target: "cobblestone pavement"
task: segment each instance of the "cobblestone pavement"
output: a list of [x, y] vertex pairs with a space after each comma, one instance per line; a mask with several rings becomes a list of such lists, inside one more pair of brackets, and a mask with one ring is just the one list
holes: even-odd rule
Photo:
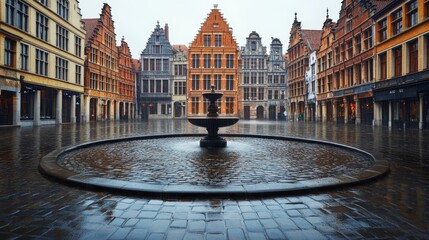
[[326, 190], [299, 195], [270, 198], [250, 199], [153, 199], [92, 191], [63, 185], [44, 178], [38, 171], [38, 163], [42, 156], [57, 148], [87, 141], [125, 136], [170, 133], [193, 133], [206, 131], [191, 126], [185, 121], [162, 121], [109, 123], [13, 128], [0, 128], [0, 239], [204, 239], [386, 239], [429, 239], [429, 131], [412, 129], [389, 129], [380, 127], [294, 122], [274, 122], [240, 121], [237, 125], [219, 132], [247, 133], [314, 138], [342, 143], [360, 148], [371, 153], [377, 158], [385, 158], [391, 163], [391, 171], [388, 176], [373, 182], [346, 188]]

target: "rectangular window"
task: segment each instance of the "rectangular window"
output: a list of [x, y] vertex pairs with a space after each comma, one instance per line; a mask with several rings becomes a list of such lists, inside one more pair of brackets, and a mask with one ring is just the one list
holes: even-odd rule
[[251, 88], [251, 96], [250, 96], [252, 100], [257, 100], [257, 88]]
[[[355, 40], [355, 48], [356, 54], [360, 54], [362, 52], [361, 45], [361, 37], [359, 34], [357, 37], [356, 35], [354, 42]], [[330, 67], [330, 63], [328, 63], [328, 67]]]
[[48, 7], [49, 5], [49, 0], [36, 0], [45, 6]]
[[76, 65], [76, 69], [75, 73], [76, 83], [77, 84], [81, 85], [82, 83], [81, 78], [82, 80], [82, 67], [80, 65]]
[[425, 0], [424, 5], [424, 16], [426, 19], [429, 18], [429, 0]]
[[394, 49], [393, 50], [393, 55], [394, 73], [394, 77], [398, 77], [402, 75], [402, 47], [398, 47]]
[[249, 80], [249, 72], [244, 72], [243, 75], [243, 83], [245, 84], [249, 84], [250, 83]]
[[222, 45], [222, 35], [218, 34], [216, 34], [215, 37], [215, 47], [221, 47]]
[[409, 73], [413, 73], [418, 71], [418, 40], [415, 40], [407, 44], [408, 45], [409, 53]]
[[393, 35], [396, 35], [402, 32], [402, 9], [400, 9], [396, 11], [391, 15], [392, 23], [392, 31]]
[[210, 68], [211, 66], [211, 55], [209, 54], [204, 54], [204, 68]]
[[273, 94], [272, 90], [268, 90], [268, 99], [272, 99], [273, 95], [271, 94]]
[[15, 41], [8, 38], [5, 38], [4, 51], [4, 65], [10, 67], [15, 67], [16, 55], [16, 43]]
[[234, 75], [226, 75], [226, 90], [234, 90]]
[[63, 27], [59, 25], [57, 25], [56, 28], [56, 45], [57, 47], [62, 49], [66, 51], [68, 51], [69, 40], [68, 37], [69, 33], [68, 30]]
[[47, 76], [48, 74], [48, 53], [42, 50], [38, 49], [36, 49], [36, 74]]
[[204, 35], [204, 46], [207, 47], [211, 46], [211, 35]]
[[226, 57], [226, 68], [234, 68], [234, 55], [232, 54], [227, 54]]
[[24, 31], [28, 31], [28, 6], [22, 1], [11, 0], [7, 0], [6, 3], [6, 21], [7, 23], [16, 27]]
[[92, 73], [90, 73], [90, 89], [94, 89], [97, 90], [98, 88], [98, 74]]
[[418, 22], [418, 15], [417, 0], [414, 0], [410, 2], [406, 5], [407, 11], [407, 26], [410, 27], [415, 26]]
[[258, 100], [264, 100], [264, 88], [259, 88], [258, 91]]
[[369, 29], [365, 30], [364, 35], [365, 39], [364, 42], [364, 46], [365, 50], [371, 49], [373, 46], [373, 39], [372, 28], [367, 28]]
[[169, 81], [167, 80], [163, 80], [162, 83], [162, 92], [165, 93], [169, 93], [169, 83], [168, 85]]
[[198, 54], [192, 54], [192, 68], [199, 68], [200, 62], [199, 56], [201, 55]]
[[215, 54], [214, 57], [214, 68], [219, 68], [223, 67], [221, 65], [221, 59], [222, 55], [220, 54]]
[[68, 79], [68, 61], [62, 58], [58, 57], [56, 57], [56, 78], [62, 80], [67, 81]]
[[57, 0], [57, 13], [58, 15], [66, 20], [68, 20], [69, 12], [69, 1], [67, 0]]
[[234, 112], [234, 98], [232, 97], [226, 97], [226, 114], [233, 114]]
[[77, 57], [81, 57], [82, 43], [82, 39], [80, 37], [76, 36], [75, 37], [75, 54]]
[[347, 58], [349, 59], [353, 57], [353, 42], [354, 41], [350, 40], [348, 41], [347, 42]]
[[191, 108], [192, 114], [199, 114], [199, 97], [192, 97], [191, 100]]
[[387, 60], [386, 53], [383, 53], [379, 55], [380, 65], [380, 79], [383, 80], [387, 78]]
[[48, 41], [48, 18], [44, 15], [38, 12], [36, 14], [36, 36], [40, 39], [45, 40], [43, 41]]
[[199, 84], [199, 75], [192, 75], [192, 90], [198, 90], [200, 89]]
[[249, 88], [243, 88], [243, 100], [250, 100]]
[[258, 77], [258, 84], [264, 84], [264, 72], [259, 72]]
[[207, 74], [204, 74], [203, 77], [203, 84], [204, 90], [210, 90], [211, 80], [211, 76]]
[[219, 74], [215, 74], [214, 76], [214, 80], [215, 90], [221, 90], [221, 75]]
[[92, 48], [91, 47], [90, 60], [91, 62], [96, 63], [98, 62], [98, 49]]
[[20, 61], [20, 66], [21, 70], [28, 70], [28, 63], [29, 53], [29, 49], [28, 45], [21, 43]]
[[253, 84], [256, 84], [257, 78], [257, 73], [255, 72], [251, 72], [250, 78], [251, 82], [249, 83]]
[[379, 42], [381, 42], [387, 39], [387, 20], [386, 18], [384, 19], [379, 22], [378, 23], [379, 31], [378, 29], [379, 35]]

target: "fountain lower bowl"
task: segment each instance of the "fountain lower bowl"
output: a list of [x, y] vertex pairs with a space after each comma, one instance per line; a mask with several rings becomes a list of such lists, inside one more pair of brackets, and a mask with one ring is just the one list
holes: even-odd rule
[[[371, 180], [386, 174], [389, 169], [387, 161], [376, 159], [370, 154], [361, 150], [344, 145], [329, 142], [289, 137], [234, 134], [221, 134], [232, 144], [226, 149], [203, 149], [198, 146], [198, 138], [204, 134], [172, 134], [112, 139], [85, 143], [56, 150], [43, 157], [38, 168], [43, 174], [69, 184], [80, 186], [86, 189], [92, 188], [118, 192], [126, 194], [140, 194], [163, 198], [188, 197], [231, 197], [242, 198], [258, 196], [279, 195], [355, 184]], [[337, 156], [343, 154], [352, 156], [348, 167], [341, 166], [342, 163], [331, 161]], [[360, 157], [364, 166], [356, 166], [356, 156]], [[296, 156], [289, 162], [285, 160], [293, 152]], [[295, 147], [287, 147], [291, 142]], [[326, 147], [327, 151], [319, 151]], [[336, 171], [325, 174], [336, 169]]]

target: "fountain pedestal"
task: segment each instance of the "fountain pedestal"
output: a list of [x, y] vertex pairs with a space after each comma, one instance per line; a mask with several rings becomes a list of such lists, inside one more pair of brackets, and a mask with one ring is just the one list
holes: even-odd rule
[[216, 104], [216, 100], [221, 98], [224, 95], [221, 93], [216, 93], [214, 90], [215, 86], [213, 84], [211, 87], [211, 92], [207, 93], [203, 93], [204, 98], [209, 99], [208, 113], [206, 117], [189, 117], [188, 120], [191, 124], [201, 127], [205, 127], [207, 129], [208, 135], [200, 140], [200, 147], [207, 148], [223, 148], [227, 146], [227, 141], [218, 135], [218, 131], [220, 127], [225, 127], [230, 126], [239, 121], [238, 117], [219, 117], [218, 111], [218, 107]]

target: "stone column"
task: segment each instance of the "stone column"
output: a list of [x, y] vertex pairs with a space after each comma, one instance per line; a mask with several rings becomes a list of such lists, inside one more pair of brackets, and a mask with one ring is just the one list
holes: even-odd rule
[[57, 92], [56, 109], [56, 124], [62, 124], [62, 90], [58, 90]]
[[76, 95], [72, 95], [71, 98], [71, 107], [70, 111], [71, 117], [71, 123], [76, 123]]
[[33, 125], [35, 126], [39, 126], [41, 125], [40, 116], [40, 110], [41, 94], [40, 90], [36, 90], [35, 94], [34, 95], [34, 108]]
[[356, 107], [356, 114], [355, 118], [356, 116], [355, 121], [356, 125], [362, 124], [361, 123], [361, 112], [360, 99], [358, 98], [355, 99]]
[[332, 101], [332, 116], [333, 114], [332, 118], [334, 123], [338, 122], [337, 121], [337, 101], [338, 100], [334, 99]]
[[382, 117], [381, 111], [382, 113], [381, 104], [380, 102], [374, 102], [374, 115], [373, 126], [381, 126], [382, 124], [381, 115]]
[[19, 88], [17, 88], [15, 93], [15, 97], [13, 99], [13, 125], [17, 125], [20, 126], [21, 124], [21, 95], [20, 93], [21, 89]]
[[109, 104], [110, 104], [109, 109], [109, 120], [113, 121], [114, 119], [115, 121], [115, 115], [114, 117], [115, 112], [115, 108], [114, 110], [115, 105], [115, 101], [113, 100], [111, 100]]
[[322, 122], [325, 122], [323, 123], [327, 122], [327, 103], [326, 101], [322, 101]]
[[392, 101], [389, 100], [389, 107], [388, 105], [389, 109], [389, 113], [388, 126], [390, 129], [392, 126], [392, 121], [393, 123], [392, 118], [393, 118], [392, 111], [393, 110], [392, 107]]
[[120, 120], [120, 114], [119, 109], [120, 111], [119, 105], [120, 107], [120, 102], [116, 102], [115, 109], [115, 119], [113, 119], [117, 121]]
[[424, 118], [423, 114], [424, 110], [424, 93], [419, 93], [419, 129], [423, 129], [423, 122]]
[[343, 99], [344, 105], [344, 123], [348, 123], [349, 121], [349, 109], [348, 102], [346, 98]]

